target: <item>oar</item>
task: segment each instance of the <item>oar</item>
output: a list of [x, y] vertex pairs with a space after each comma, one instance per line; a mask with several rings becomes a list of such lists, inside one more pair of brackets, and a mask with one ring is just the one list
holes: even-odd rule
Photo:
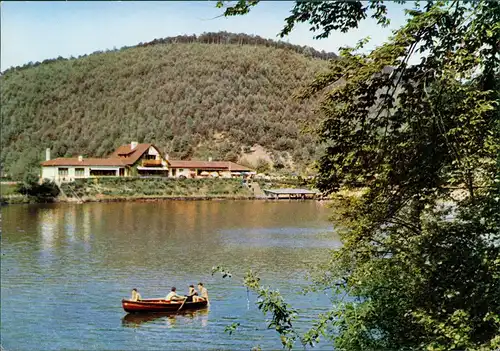
[[177, 311], [180, 311], [184, 305], [187, 299], [187, 296], [183, 301], [181, 305]]

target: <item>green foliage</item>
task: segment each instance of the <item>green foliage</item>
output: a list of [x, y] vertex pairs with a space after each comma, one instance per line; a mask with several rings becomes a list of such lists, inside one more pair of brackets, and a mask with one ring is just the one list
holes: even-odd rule
[[268, 161], [262, 158], [258, 158], [254, 168], [258, 173], [264, 173], [270, 170], [270, 165]]
[[[69, 60], [60, 59], [5, 71], [0, 77], [2, 102], [0, 146], [2, 150], [0, 161], [4, 172], [20, 180], [26, 172], [38, 173], [43, 151], [49, 146], [53, 157], [67, 157], [81, 155], [88, 157], [101, 157], [109, 155], [118, 146], [133, 141], [154, 143], [173, 158], [187, 159], [198, 156], [237, 160], [242, 146], [250, 147], [258, 143], [272, 153], [287, 147], [298, 148], [309, 140], [301, 131], [301, 124], [314, 120], [311, 111], [312, 102], [301, 103], [293, 97], [317, 72], [327, 69], [327, 61], [302, 55], [301, 48], [252, 36], [221, 32], [161, 39], [129, 48], [98, 53]], [[300, 165], [311, 161], [314, 153], [310, 151]], [[218, 134], [224, 135], [222, 142], [214, 141]]]
[[[365, 189], [359, 197], [349, 198], [336, 195], [334, 218], [344, 245], [313, 273], [313, 290], [331, 290], [333, 297], [331, 312], [321, 315], [302, 339], [304, 344], [315, 345], [323, 335], [339, 350], [489, 350], [498, 348], [500, 340], [500, 58], [498, 54], [500, 38], [500, 3], [487, 1], [464, 2], [449, 0], [412, 3], [412, 10], [407, 11], [409, 19], [386, 43], [367, 53], [359, 53], [367, 41], [362, 39], [354, 48], [343, 49], [339, 60], [331, 61], [329, 73], [319, 75], [302, 96], [309, 97], [321, 93], [324, 97], [320, 107], [322, 122], [318, 132], [326, 147], [318, 162], [317, 186], [325, 193], [335, 193], [341, 189]], [[285, 34], [298, 23], [307, 22], [325, 38], [334, 30], [346, 31], [357, 26], [370, 13], [382, 25], [388, 24], [386, 9], [382, 1], [360, 2], [297, 2], [284, 30]], [[231, 15], [246, 12], [256, 4], [240, 1]], [[417, 53], [424, 55], [419, 62], [410, 66], [408, 62]]]
[[[293, 321], [296, 319], [297, 313], [290, 305], [286, 303], [278, 290], [272, 290], [268, 287], [262, 287], [260, 283], [260, 277], [251, 270], [247, 271], [243, 280], [243, 284], [247, 287], [247, 291], [254, 291], [257, 295], [257, 307], [262, 311], [264, 315], [270, 315], [272, 320], [268, 320], [268, 328], [276, 330], [280, 337], [283, 347], [290, 350], [299, 336], [293, 327]], [[231, 277], [228, 269], [223, 266], [214, 266], [212, 269], [212, 275], [218, 272], [222, 274], [222, 278]], [[236, 322], [226, 326], [224, 331], [229, 333], [230, 336], [241, 324]], [[260, 350], [259, 345], [251, 349]]]
[[80, 198], [87, 199], [93, 199], [105, 196], [116, 198], [159, 197], [246, 197], [252, 195], [248, 188], [244, 187], [239, 179], [186, 179], [182, 180], [176, 179], [152, 178], [117, 178], [85, 179], [78, 179], [71, 183], [63, 183], [61, 186], [64, 192], [69, 196], [74, 193]]
[[216, 266], [212, 267], [212, 277], [215, 273], [220, 272], [222, 276], [222, 278], [230, 277], [231, 279], [232, 275], [228, 269], [222, 266]]
[[[319, 31], [323, 32], [313, 37], [316, 39], [326, 38], [334, 31], [338, 30], [345, 33], [353, 28], [357, 28], [359, 22], [367, 18], [368, 14], [382, 26], [386, 26], [391, 22], [387, 16], [387, 8], [383, 1], [331, 1], [327, 2], [311, 1], [297, 1], [294, 7], [291, 11], [291, 15], [285, 20], [286, 24], [278, 36], [283, 37], [287, 35], [293, 30], [297, 23], [302, 23], [307, 22], [311, 25], [310, 30], [314, 32]], [[225, 7], [224, 16], [230, 16], [243, 15], [249, 13], [252, 7], [256, 6], [260, 2], [257, 0], [237, 0], [233, 5]], [[217, 8], [224, 8], [224, 1], [217, 1]], [[229, 4], [233, 1], [225, 1]], [[401, 3], [405, 1], [395, 1]]]
[[17, 190], [18, 188], [17, 184], [0, 184], [0, 194], [2, 197], [7, 196], [14, 195], [18, 194]]
[[226, 332], [230, 335], [232, 335], [233, 331], [234, 333], [240, 325], [240, 323], [236, 322], [235, 322], [230, 325], [225, 327], [224, 332]]
[[50, 202], [54, 201], [59, 194], [59, 189], [55, 183], [46, 180], [41, 184], [38, 183], [38, 177], [35, 176], [29, 173], [28, 172], [24, 178], [23, 182], [18, 183], [16, 188], [16, 192], [20, 194], [25, 195], [31, 200], [37, 202]]
[[33, 177], [37, 177], [40, 173], [40, 169], [41, 153], [39, 150], [32, 149], [27, 151], [23, 156], [13, 161], [12, 165], [8, 169], [10, 179], [22, 180], [27, 176]]
[[[243, 15], [248, 13], [250, 10], [250, 8], [258, 4], [260, 2], [257, 0], [238, 0], [237, 3], [231, 6], [226, 7], [225, 10], [224, 15], [227, 16]], [[223, 8], [224, 6], [224, 1], [217, 1], [217, 5], [216, 3], [217, 8]], [[226, 1], [227, 4], [231, 1]]]
[[276, 331], [280, 336], [283, 347], [290, 350], [299, 336], [293, 327], [293, 321], [296, 319], [297, 313], [290, 305], [285, 302], [279, 291], [270, 289], [269, 287], [262, 287], [260, 284], [260, 279], [255, 273], [250, 270], [247, 273], [244, 279], [244, 286], [258, 294], [257, 304], [258, 308], [266, 315], [269, 313], [272, 319], [268, 321], [268, 328], [277, 330]]
[[[500, 221], [488, 212], [499, 208], [497, 191], [492, 187], [499, 168], [495, 161], [500, 149], [498, 129], [498, 54], [488, 50], [488, 31], [500, 39], [500, 7], [499, 3], [479, 2], [475, 5], [444, 1], [412, 13], [408, 24], [396, 32], [391, 40], [368, 54], [357, 53], [355, 49], [343, 49], [340, 60], [331, 63], [331, 71], [317, 79], [306, 94], [314, 94], [342, 79], [328, 94], [321, 107], [325, 119], [320, 129], [321, 138], [328, 146], [319, 163], [318, 187], [325, 192], [334, 192], [342, 187], [353, 188], [366, 185], [368, 189], [360, 199], [347, 204], [347, 210], [337, 214], [336, 221], [347, 229], [341, 234], [345, 246], [334, 254], [330, 266], [325, 268], [331, 278], [317, 280], [318, 285], [331, 288], [339, 284], [360, 301], [336, 305], [336, 319], [331, 322], [340, 330], [332, 339], [338, 349], [419, 349], [436, 350], [489, 348], [498, 336], [499, 324], [486, 318], [500, 313], [500, 283], [498, 276]], [[414, 51], [428, 50], [427, 56], [414, 66], [406, 64]], [[383, 70], [388, 66], [395, 67], [394, 71]]]

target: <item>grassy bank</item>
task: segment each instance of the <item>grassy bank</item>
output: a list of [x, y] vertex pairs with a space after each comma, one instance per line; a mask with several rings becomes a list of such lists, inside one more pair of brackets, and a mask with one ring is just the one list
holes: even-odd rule
[[9, 204], [25, 203], [29, 203], [30, 199], [27, 196], [17, 193], [17, 184], [13, 182], [2, 182], [0, 185], [0, 204], [4, 204], [11, 203]]
[[[97, 178], [95, 179], [84, 179], [78, 180], [72, 183], [65, 183], [61, 187], [68, 199], [66, 200], [83, 201], [96, 201], [171, 198], [185, 199], [194, 198], [249, 198], [254, 194], [237, 179], [187, 179], [181, 180], [175, 179], [153, 178]], [[62, 202], [67, 199], [61, 198]]]
[[[2, 185], [1, 202], [5, 204], [48, 202], [82, 202], [123, 201], [142, 201], [162, 199], [189, 200], [222, 199], [255, 199], [254, 192], [244, 185], [240, 179], [185, 179], [153, 178], [96, 178], [94, 179], [80, 179], [70, 183], [61, 184], [62, 193], [55, 198], [44, 198], [44, 202], [38, 198], [17, 193], [15, 185]], [[262, 188], [289, 188], [310, 187], [294, 179], [277, 181], [257, 180]]]
[[16, 195], [17, 184], [13, 182], [3, 182], [1, 183], [0, 184], [0, 196], [4, 197], [5, 196], [6, 196]]

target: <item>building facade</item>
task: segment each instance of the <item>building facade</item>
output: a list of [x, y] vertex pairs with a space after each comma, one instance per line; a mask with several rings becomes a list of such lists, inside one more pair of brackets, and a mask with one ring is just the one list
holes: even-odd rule
[[170, 160], [169, 176], [175, 178], [223, 178], [252, 177], [257, 173], [250, 168], [228, 161], [196, 161]]
[[135, 142], [120, 146], [107, 158], [85, 158], [81, 156], [74, 158], [62, 158], [50, 159], [50, 149], [46, 150], [46, 161], [42, 162], [41, 179], [53, 181], [57, 183], [68, 182], [84, 178], [109, 177], [161, 177], [184, 178], [217, 178], [252, 177], [256, 174], [252, 169], [227, 161], [197, 161], [169, 160], [163, 157], [158, 148], [152, 144], [143, 144]]
[[101, 177], [118, 177], [141, 176], [168, 176], [168, 161], [163, 158], [158, 148], [151, 144], [141, 144], [133, 142], [129, 144], [120, 146], [114, 153], [107, 158], [85, 158], [82, 156], [75, 158], [62, 158], [50, 159], [50, 150], [46, 150], [46, 161], [41, 163], [42, 168], [41, 175], [42, 180], [50, 180], [57, 183], [74, 181], [75, 179]]
[[125, 165], [119, 160], [111, 160], [91, 158], [85, 158], [80, 157], [74, 158], [57, 159], [45, 161], [42, 165], [42, 171], [41, 178], [44, 180], [49, 180], [57, 183], [74, 181], [75, 179], [96, 177], [111, 176], [115, 177], [126, 176], [128, 172]]

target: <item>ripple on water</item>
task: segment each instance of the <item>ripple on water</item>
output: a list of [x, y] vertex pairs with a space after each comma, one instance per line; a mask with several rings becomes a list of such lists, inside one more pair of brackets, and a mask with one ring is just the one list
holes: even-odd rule
[[[292, 306], [301, 312], [296, 325], [303, 331], [317, 314], [328, 310], [331, 301], [323, 293], [304, 296], [297, 294], [307, 283], [304, 279], [307, 265], [316, 263], [325, 258], [329, 249], [339, 246], [334, 231], [327, 219], [328, 211], [310, 202], [263, 203], [259, 202], [164, 202], [159, 203], [110, 203], [106, 204], [10, 206], [2, 210], [2, 244], [1, 325], [2, 345], [8, 350], [60, 350], [64, 349], [95, 350], [240, 350], [259, 345], [264, 349], [281, 349], [281, 344], [274, 330], [268, 330], [265, 319], [255, 305], [255, 296], [242, 287], [243, 274], [250, 268], [259, 273], [263, 284], [278, 288]], [[203, 281], [209, 289], [211, 304], [209, 309], [191, 314], [129, 319], [121, 307], [121, 298], [129, 296], [131, 287], [137, 287], [144, 297], [165, 296], [173, 284], [182, 293], [187, 290], [187, 284]], [[227, 265], [233, 273], [232, 279], [222, 279], [220, 275], [211, 276], [211, 266]], [[235, 321], [241, 325], [231, 336], [223, 329]]]

